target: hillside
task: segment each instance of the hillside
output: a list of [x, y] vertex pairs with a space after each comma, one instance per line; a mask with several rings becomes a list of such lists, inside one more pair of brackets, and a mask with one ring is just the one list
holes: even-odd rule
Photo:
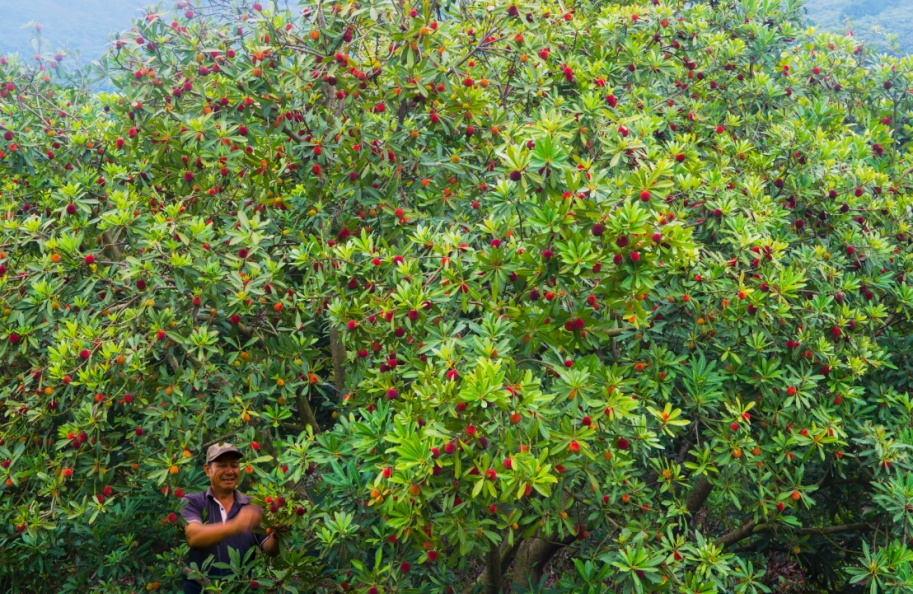
[[843, 32], [848, 18], [849, 27], [857, 37], [876, 44], [882, 49], [899, 53], [911, 53], [913, 49], [913, 3], [909, 0], [805, 0], [809, 23], [824, 29]]
[[13, 2], [9, 0], [0, 0], [0, 55], [16, 52], [27, 58], [36, 51], [30, 40], [35, 30], [29, 24], [40, 23], [42, 27], [42, 53], [53, 53], [59, 50], [70, 52], [71, 58], [76, 59], [75, 51], [79, 51], [79, 63], [87, 63], [99, 58], [106, 49], [110, 33], [129, 28], [132, 19], [140, 14], [140, 8], [151, 3], [140, 0], [119, 0], [112, 2], [105, 0], [74, 0], [70, 2], [61, 2], [57, 0], [31, 0], [27, 2]]
[[[141, 0], [119, 0], [113, 3], [105, 0], [77, 0], [67, 3], [61, 3], [55, 0], [35, 0], [28, 2], [0, 1], [0, 55], [16, 52], [25, 55], [32, 51], [30, 44], [31, 27], [23, 27], [30, 22], [40, 22], [43, 27], [44, 40], [47, 45], [43, 50], [52, 52], [62, 48], [79, 51], [81, 63], [86, 63], [99, 58], [106, 48], [110, 33], [126, 28], [142, 7], [149, 4]], [[851, 28], [858, 37], [874, 42], [887, 49], [891, 46], [884, 36], [891, 34], [897, 35], [898, 50], [903, 53], [913, 52], [913, 0], [805, 0], [809, 24], [833, 31], [843, 31], [845, 20], [849, 17]]]

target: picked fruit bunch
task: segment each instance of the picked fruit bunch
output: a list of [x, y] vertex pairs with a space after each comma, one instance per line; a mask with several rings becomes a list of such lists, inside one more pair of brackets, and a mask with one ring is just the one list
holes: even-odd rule
[[303, 519], [307, 512], [308, 502], [297, 502], [291, 499], [287, 499], [281, 495], [251, 495], [251, 504], [259, 506], [263, 509], [263, 515], [261, 519], [261, 525], [269, 534], [274, 531], [283, 532], [302, 524]]

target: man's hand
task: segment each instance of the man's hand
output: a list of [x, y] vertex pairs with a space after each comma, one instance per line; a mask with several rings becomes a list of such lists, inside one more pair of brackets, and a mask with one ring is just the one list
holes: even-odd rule
[[241, 509], [236, 517], [232, 521], [235, 534], [247, 531], [253, 531], [260, 523], [263, 512], [259, 506], [245, 505]]

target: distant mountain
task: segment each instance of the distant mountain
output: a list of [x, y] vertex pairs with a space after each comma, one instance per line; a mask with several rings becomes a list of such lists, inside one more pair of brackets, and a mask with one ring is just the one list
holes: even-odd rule
[[[810, 23], [824, 29], [837, 32], [843, 32], [849, 29], [853, 31], [855, 36], [868, 43], [874, 44], [882, 50], [905, 54], [913, 54], [913, 0], [805, 0], [805, 5]], [[849, 26], [844, 25], [848, 18]]]
[[18, 53], [27, 60], [31, 60], [36, 51], [29, 41], [35, 30], [34, 26], [22, 27], [32, 23], [41, 23], [42, 53], [52, 54], [60, 50], [79, 50], [80, 55], [79, 62], [85, 64], [99, 58], [107, 48], [111, 33], [129, 29], [133, 18], [141, 14], [139, 9], [152, 3], [148, 0], [0, 0], [0, 55]]
[[[111, 33], [129, 28], [133, 17], [139, 16], [141, 8], [151, 5], [150, 0], [0, 0], [0, 55], [18, 52], [24, 59], [31, 59], [35, 52], [29, 40], [35, 28], [27, 24], [41, 23], [42, 51], [50, 55], [61, 50], [79, 50], [80, 56], [79, 62], [85, 64], [99, 58], [107, 48]], [[834, 32], [846, 32], [845, 19], [850, 19], [850, 27], [860, 39], [886, 49], [891, 49], [885, 34], [897, 35], [896, 49], [903, 53], [913, 53], [913, 0], [804, 0], [809, 23]]]

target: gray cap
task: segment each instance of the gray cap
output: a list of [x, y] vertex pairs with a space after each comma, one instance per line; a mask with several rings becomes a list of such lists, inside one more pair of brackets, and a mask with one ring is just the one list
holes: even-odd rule
[[236, 453], [239, 459], [244, 456], [235, 446], [223, 442], [221, 443], [214, 444], [208, 448], [206, 458], [206, 464], [209, 464], [222, 455], [226, 453]]

